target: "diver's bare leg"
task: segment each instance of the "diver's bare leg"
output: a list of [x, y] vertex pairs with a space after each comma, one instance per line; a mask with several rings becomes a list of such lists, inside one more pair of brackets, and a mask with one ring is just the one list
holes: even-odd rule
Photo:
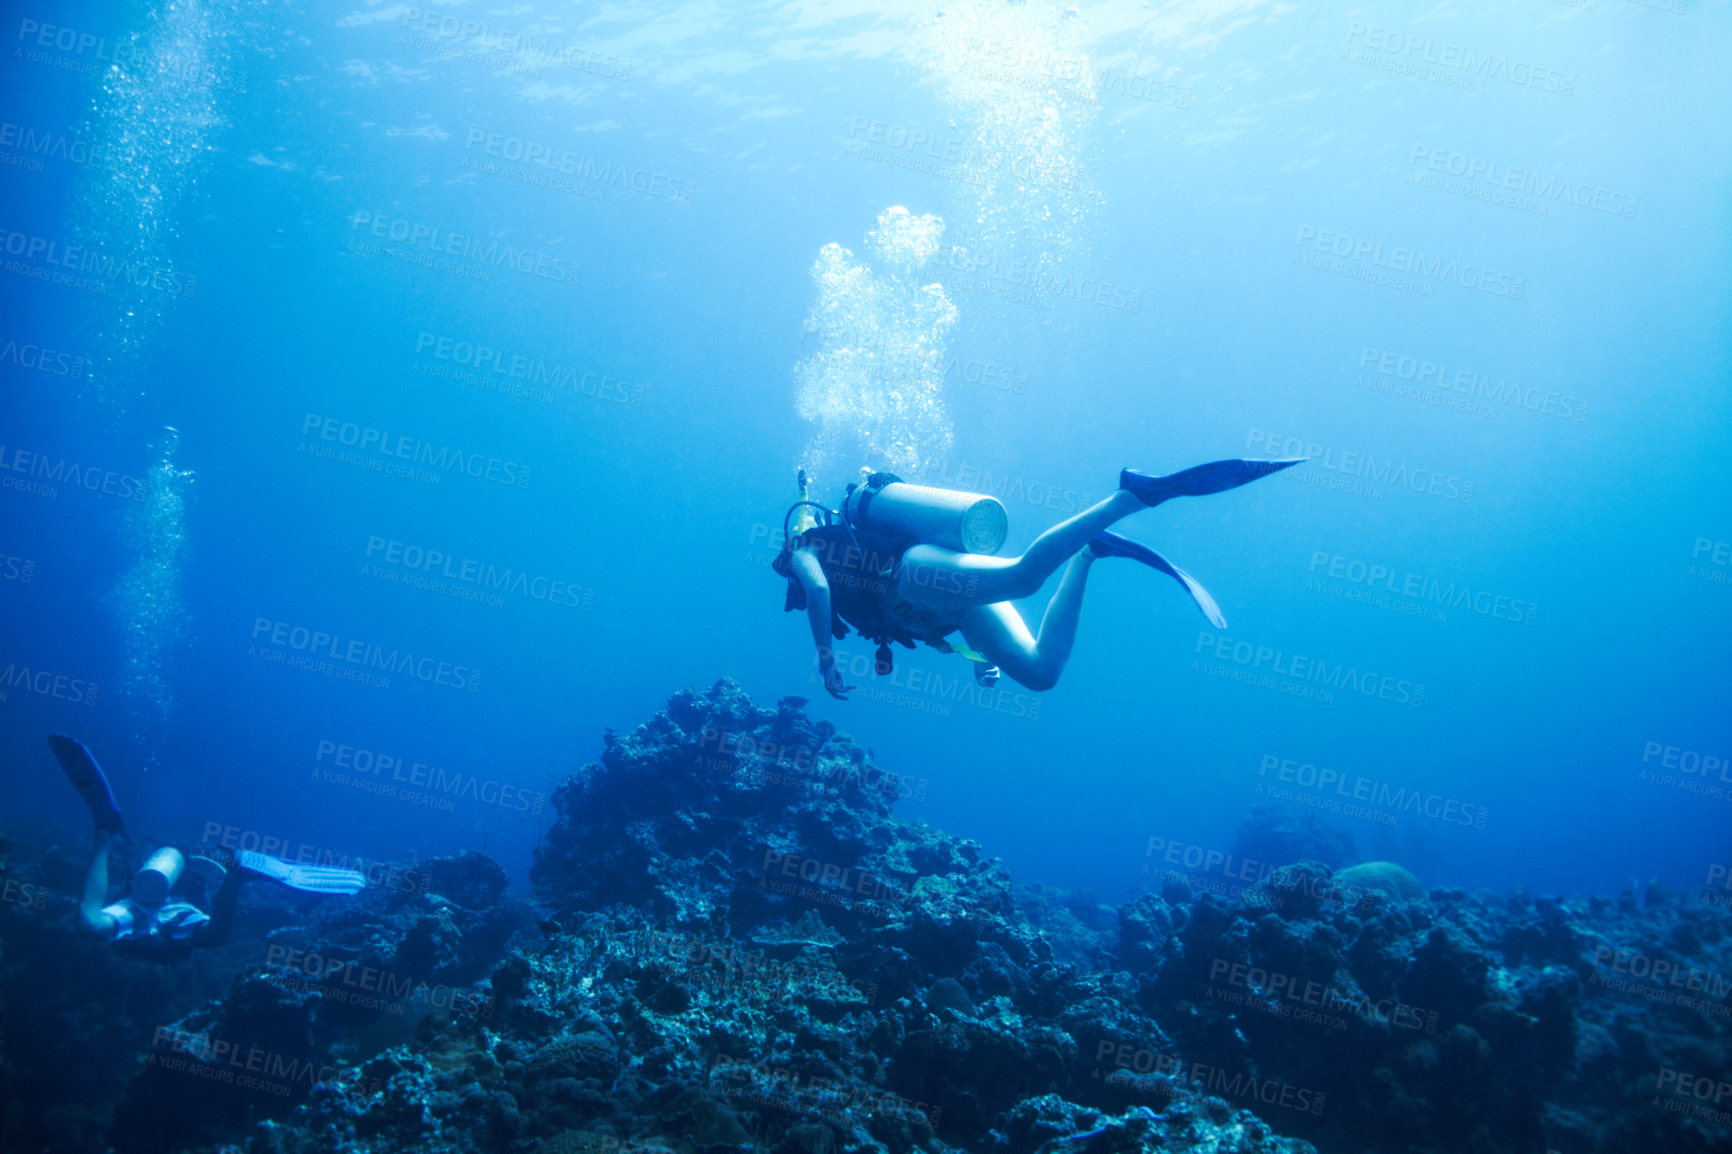
[[106, 933], [113, 923], [111, 918], [101, 912], [107, 901], [109, 850], [113, 835], [99, 828], [95, 831], [85, 884], [79, 907], [80, 925], [86, 931], [99, 934]]
[[1032, 596], [1056, 569], [1078, 553], [1095, 535], [1124, 517], [1148, 506], [1127, 490], [1118, 490], [1110, 497], [1042, 533], [1019, 558], [1004, 558], [957, 552], [930, 545], [915, 545], [904, 553], [898, 577], [898, 592], [908, 601], [938, 609], [972, 608]]
[[227, 943], [234, 919], [239, 890], [245, 875], [238, 861], [231, 860], [224, 878], [213, 899], [209, 920], [199, 928], [195, 943], [200, 946], [221, 946]]
[[1073, 555], [1043, 616], [1037, 637], [1032, 636], [1014, 605], [1002, 602], [969, 608], [962, 613], [961, 627], [965, 640], [1018, 683], [1037, 692], [1052, 688], [1058, 681], [1072, 651], [1092, 555], [1084, 548]]

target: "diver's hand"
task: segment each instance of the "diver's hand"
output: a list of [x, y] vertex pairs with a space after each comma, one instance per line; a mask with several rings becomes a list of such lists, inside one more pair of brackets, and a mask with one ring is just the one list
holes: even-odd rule
[[844, 684], [843, 678], [833, 659], [825, 659], [821, 664], [821, 671], [825, 688], [830, 695], [839, 700], [848, 700], [846, 694], [858, 687]]
[[1001, 670], [995, 665], [989, 665], [976, 663], [974, 669], [975, 679], [979, 685], [988, 688], [995, 686], [1001, 676]]

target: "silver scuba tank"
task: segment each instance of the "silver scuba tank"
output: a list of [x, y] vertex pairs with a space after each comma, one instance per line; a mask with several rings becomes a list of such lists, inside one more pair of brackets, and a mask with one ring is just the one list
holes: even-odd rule
[[1008, 533], [1008, 515], [1002, 503], [990, 496], [895, 481], [874, 489], [863, 486], [850, 493], [843, 504], [847, 520], [865, 531], [912, 538], [918, 542], [965, 553], [992, 554], [1002, 547]]
[[132, 879], [129, 895], [139, 904], [152, 909], [164, 904], [185, 867], [185, 860], [182, 854], [172, 846], [164, 846], [153, 852]]

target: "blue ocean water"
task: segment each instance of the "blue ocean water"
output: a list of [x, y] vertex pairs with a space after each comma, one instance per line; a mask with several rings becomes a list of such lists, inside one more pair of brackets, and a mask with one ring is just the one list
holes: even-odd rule
[[[792, 693], [918, 785], [897, 811], [978, 841], [1022, 879], [1128, 898], [1166, 868], [1230, 880], [1240, 823], [1266, 801], [1348, 832], [1359, 858], [1400, 861], [1428, 885], [1609, 893], [1638, 878], [1701, 889], [1726, 859], [1732, 764], [1729, 688], [1728, 253], [1727, 5], [1686, 0], [1533, 0], [1434, 8], [1236, 3], [667, 6], [214, 3], [12, 5], [4, 67], [0, 466], [0, 729], [9, 820], [82, 837], [86, 817], [42, 741], [68, 731], [97, 753], [136, 835], [403, 859], [485, 847], [522, 883], [558, 782], [685, 687], [733, 678], [762, 705]], [[1307, 464], [1238, 491], [1138, 513], [1118, 527], [1184, 565], [1218, 598], [1230, 628], [1212, 627], [1168, 579], [1123, 561], [1095, 567], [1071, 663], [1054, 689], [976, 688], [962, 657], [906, 650], [882, 679], [858, 637], [839, 644], [852, 701], [824, 694], [806, 628], [770, 567], [799, 466], [832, 506], [863, 466], [1001, 498], [1011, 517], [1005, 556], [1114, 489], [1122, 466], [1162, 473], [1217, 458], [1297, 456]], [[1019, 607], [1036, 622], [1055, 581]]]

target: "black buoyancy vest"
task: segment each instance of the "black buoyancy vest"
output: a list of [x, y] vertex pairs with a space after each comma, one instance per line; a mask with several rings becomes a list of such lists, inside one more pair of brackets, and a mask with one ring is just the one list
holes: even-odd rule
[[[958, 625], [908, 603], [896, 590], [901, 555], [912, 544], [837, 524], [812, 528], [801, 535], [794, 548], [810, 548], [817, 557], [830, 588], [834, 636], [844, 638], [849, 624], [863, 637], [882, 644], [893, 641], [911, 648], [919, 641], [935, 642], [956, 629]], [[795, 605], [791, 596], [786, 609], [804, 608], [803, 594]]]

